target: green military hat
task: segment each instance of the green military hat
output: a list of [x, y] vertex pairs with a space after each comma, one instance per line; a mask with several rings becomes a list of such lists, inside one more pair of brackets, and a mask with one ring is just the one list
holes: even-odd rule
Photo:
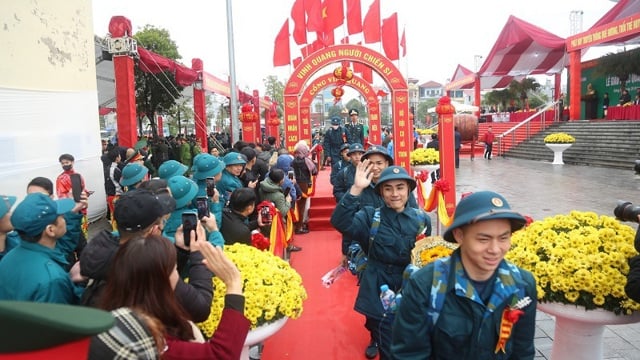
[[[114, 317], [108, 312], [92, 308], [60, 304], [13, 301], [0, 301], [0, 344], [0, 353], [33, 354], [33, 358], [50, 359], [71, 359], [70, 354], [84, 352], [83, 359], [87, 358], [90, 337], [108, 330], [114, 325]], [[77, 350], [72, 352], [72, 347]], [[72, 346], [61, 346], [67, 344]]]
[[446, 231], [442, 237], [447, 241], [452, 242], [456, 242], [453, 236], [453, 230], [462, 226], [475, 223], [479, 221], [498, 219], [510, 219], [512, 232], [519, 230], [526, 224], [526, 218], [522, 215], [512, 210], [505, 198], [500, 194], [490, 191], [479, 191], [462, 198], [456, 207], [452, 224]]
[[394, 180], [405, 180], [409, 183], [410, 191], [412, 191], [416, 188], [416, 182], [407, 172], [403, 167], [397, 166], [389, 166], [382, 171], [374, 189], [376, 192], [380, 193], [380, 188], [383, 183], [387, 181]]

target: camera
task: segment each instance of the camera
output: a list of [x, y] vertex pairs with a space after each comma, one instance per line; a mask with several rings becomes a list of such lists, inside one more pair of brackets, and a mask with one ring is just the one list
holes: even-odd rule
[[270, 210], [268, 206], [264, 206], [263, 208], [262, 206], [261, 212], [262, 222], [265, 224], [271, 224], [272, 220], [272, 218]]
[[640, 213], [640, 206], [635, 206], [630, 202], [618, 200], [616, 208], [615, 206], [614, 211], [614, 215], [619, 219], [623, 221], [635, 222], [639, 223], [638, 216]]

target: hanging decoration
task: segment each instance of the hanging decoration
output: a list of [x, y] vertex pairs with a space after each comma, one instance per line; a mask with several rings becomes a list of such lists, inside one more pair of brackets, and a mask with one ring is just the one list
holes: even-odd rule
[[240, 121], [244, 123], [251, 123], [256, 122], [258, 121], [259, 117], [258, 113], [254, 112], [253, 109], [254, 109], [253, 105], [249, 103], [246, 103], [242, 105], [241, 109], [241, 113], [239, 117]]
[[345, 66], [341, 66], [334, 69], [333, 74], [336, 77], [338, 86], [342, 87], [344, 85], [353, 78], [353, 70]]
[[340, 101], [342, 96], [344, 95], [344, 88], [343, 90], [342, 86], [338, 86], [333, 89], [332, 89], [331, 93], [334, 97], [334, 104]]

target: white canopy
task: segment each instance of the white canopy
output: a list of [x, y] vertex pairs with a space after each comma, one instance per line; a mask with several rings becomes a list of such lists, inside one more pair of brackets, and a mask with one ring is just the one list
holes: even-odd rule
[[[457, 113], [475, 112], [480, 110], [478, 106], [476, 106], [462, 103], [454, 101], [451, 101], [451, 103], [454, 107]], [[428, 113], [435, 113], [435, 107], [434, 107], [427, 109]]]

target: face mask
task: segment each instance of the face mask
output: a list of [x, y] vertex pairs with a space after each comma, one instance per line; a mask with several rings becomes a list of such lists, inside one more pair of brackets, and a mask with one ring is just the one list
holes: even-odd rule
[[332, 127], [334, 130], [338, 128], [340, 126], [338, 125], [332, 125]]
[[72, 169], [73, 166], [71, 165], [63, 165], [62, 167], [64, 171], [68, 171]]

